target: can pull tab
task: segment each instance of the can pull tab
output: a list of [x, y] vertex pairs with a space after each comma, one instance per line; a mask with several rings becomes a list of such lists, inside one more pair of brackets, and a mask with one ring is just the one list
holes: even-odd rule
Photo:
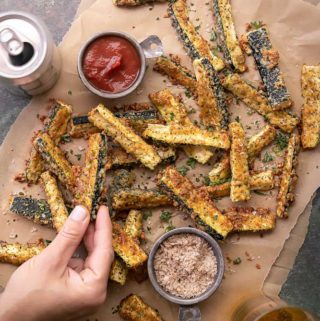
[[28, 62], [32, 57], [34, 53], [34, 48], [30, 43], [26, 42], [22, 42], [15, 32], [9, 28], [5, 28], [0, 31], [0, 43], [7, 53], [12, 64], [16, 66], [21, 66]]
[[140, 43], [140, 45], [144, 52], [145, 57], [148, 58], [155, 58], [163, 55], [163, 46], [161, 41], [159, 37], [155, 35], [151, 35]]
[[201, 319], [201, 314], [200, 310], [198, 306], [180, 306], [179, 311], [179, 321], [200, 321]]

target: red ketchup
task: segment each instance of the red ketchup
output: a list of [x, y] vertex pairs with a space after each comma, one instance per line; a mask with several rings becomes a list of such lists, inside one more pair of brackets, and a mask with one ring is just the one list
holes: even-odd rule
[[136, 49], [129, 41], [124, 38], [116, 36], [104, 36], [93, 41], [88, 47], [85, 52], [83, 60], [83, 72], [88, 81], [94, 86], [99, 89], [108, 92], [117, 93], [125, 90], [133, 84], [139, 75], [141, 64], [139, 55]]

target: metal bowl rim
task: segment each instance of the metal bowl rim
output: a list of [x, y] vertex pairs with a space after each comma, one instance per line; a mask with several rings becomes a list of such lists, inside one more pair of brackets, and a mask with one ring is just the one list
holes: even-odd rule
[[[117, 31], [108, 31], [104, 32], [97, 33], [90, 38], [84, 43], [79, 52], [78, 57], [77, 64], [77, 68], [78, 74], [81, 80], [87, 89], [93, 93], [103, 98], [113, 99], [122, 97], [126, 96], [132, 92], [140, 85], [145, 74], [146, 66], [146, 59], [143, 51], [139, 43], [130, 35], [126, 33]], [[139, 75], [131, 86], [125, 90], [117, 93], [110, 93], [99, 89], [92, 85], [89, 81], [85, 76], [83, 72], [83, 65], [82, 63], [84, 54], [89, 45], [97, 39], [105, 36], [116, 36], [121, 37], [125, 39], [131, 43], [136, 49], [139, 55], [140, 60], [141, 64]]]
[[[192, 305], [200, 303], [208, 298], [217, 290], [221, 283], [224, 273], [224, 260], [221, 249], [218, 243], [208, 234], [195, 228], [189, 227], [181, 227], [168, 232], [162, 235], [153, 245], [149, 254], [147, 266], [149, 278], [152, 285], [157, 292], [163, 297], [169, 301], [181, 305]], [[165, 240], [171, 236], [178, 234], [194, 234], [205, 239], [209, 243], [213, 250], [217, 260], [217, 274], [213, 283], [209, 287], [206, 291], [197, 297], [189, 299], [180, 298], [170, 294], [163, 289], [157, 282], [154, 270], [153, 262], [155, 253], [156, 253], [161, 243]]]

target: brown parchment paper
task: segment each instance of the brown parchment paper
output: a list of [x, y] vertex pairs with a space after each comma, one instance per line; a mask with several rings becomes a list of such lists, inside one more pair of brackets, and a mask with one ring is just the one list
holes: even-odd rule
[[[35, 240], [40, 237], [49, 239], [54, 237], [54, 232], [46, 228], [37, 226], [8, 212], [8, 198], [10, 194], [22, 191], [35, 197], [44, 197], [39, 186], [27, 187], [15, 181], [13, 177], [24, 169], [24, 163], [29, 153], [33, 131], [41, 128], [41, 123], [35, 115], [47, 115], [47, 102], [50, 97], [62, 99], [74, 106], [74, 113], [79, 114], [85, 113], [99, 102], [104, 102], [108, 107], [116, 102], [105, 101], [89, 93], [79, 80], [76, 70], [76, 63], [78, 51], [87, 38], [96, 33], [106, 30], [119, 30], [129, 33], [141, 41], [150, 34], [157, 34], [163, 41], [165, 52], [177, 54], [182, 58], [182, 62], [191, 67], [190, 61], [177, 38], [168, 18], [163, 18], [167, 5], [155, 5], [151, 11], [148, 6], [131, 9], [117, 8], [108, 0], [98, 0], [75, 20], [60, 46], [63, 63], [61, 76], [56, 86], [46, 95], [34, 98], [29, 106], [23, 110], [9, 132], [0, 150], [0, 193], [1, 197], [0, 236], [1, 240], [26, 242]], [[300, 154], [298, 172], [300, 177], [296, 190], [296, 203], [291, 207], [289, 218], [285, 220], [278, 220], [276, 230], [261, 236], [257, 234], [245, 234], [230, 236], [222, 245], [224, 256], [233, 259], [240, 256], [243, 262], [239, 265], [227, 264], [225, 277], [219, 290], [209, 299], [200, 305], [204, 320], [230, 320], [233, 309], [246, 298], [260, 291], [271, 267], [278, 256], [295, 223], [318, 186], [319, 170], [318, 149]], [[290, 92], [295, 102], [294, 110], [300, 114], [300, 107], [302, 102], [300, 90], [300, 71], [302, 63], [315, 64], [319, 62], [320, 40], [319, 9], [308, 3], [298, 0], [233, 0], [233, 11], [238, 33], [244, 32], [245, 23], [255, 20], [262, 20], [268, 24], [274, 46], [280, 51], [281, 66]], [[132, 280], [123, 287], [109, 283], [107, 301], [103, 307], [94, 317], [100, 320], [119, 320], [118, 314], [112, 314], [112, 307], [116, 307], [122, 298], [133, 292], [138, 293], [150, 304], [158, 309], [166, 320], [176, 320], [178, 307], [167, 302], [157, 295], [148, 281], [139, 284]], [[118, 104], [142, 101], [147, 101], [148, 93], [165, 88], [164, 78], [152, 71], [153, 61], [148, 61], [149, 66], [142, 86], [128, 97], [118, 100]], [[213, 22], [211, 11], [204, 1], [194, 0], [191, 9], [191, 16], [197, 26], [201, 23], [200, 32], [209, 40]], [[242, 123], [252, 126], [247, 131], [248, 136], [263, 126], [263, 121], [258, 115], [247, 115], [248, 109], [241, 104], [229, 106], [233, 117], [240, 115]], [[151, 233], [146, 232], [147, 248], [165, 231], [159, 219], [159, 210], [154, 210], [152, 218], [145, 223], [151, 228]], [[254, 194], [248, 205], [275, 208], [275, 200], [276, 190], [263, 196]], [[1, 264], [0, 269], [0, 284], [4, 285], [15, 268], [9, 265]], [[171, 209], [175, 213], [173, 223], [177, 226], [192, 224], [190, 220], [184, 220], [178, 211]], [[256, 83], [260, 82], [259, 77], [252, 67], [253, 61], [248, 59], [250, 71], [245, 77]], [[85, 146], [85, 142], [75, 140], [72, 144], [62, 146], [66, 150], [73, 148], [77, 154], [78, 145]], [[196, 183], [195, 176], [199, 176], [199, 169], [188, 171], [188, 177]], [[221, 209], [231, 205], [227, 198], [216, 203]], [[182, 153], [177, 162], [177, 166], [184, 165], [186, 160]], [[151, 172], [143, 171], [141, 180], [146, 180]], [[170, 86], [175, 93], [184, 93], [183, 89]], [[213, 163], [200, 169], [203, 173], [207, 173]], [[191, 99], [185, 99], [187, 106], [194, 105]], [[253, 260], [248, 262], [245, 252], [249, 253]], [[75, 164], [80, 163], [71, 155], [70, 160]], [[263, 166], [258, 162], [257, 167]]]

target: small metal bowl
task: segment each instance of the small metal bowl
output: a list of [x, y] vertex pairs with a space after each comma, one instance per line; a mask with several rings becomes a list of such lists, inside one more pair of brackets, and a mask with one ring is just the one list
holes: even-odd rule
[[[158, 37], [154, 35], [150, 36], [143, 41], [139, 44], [133, 37], [123, 32], [113, 31], [109, 31], [96, 34], [85, 43], [80, 50], [78, 57], [77, 66], [78, 73], [80, 78], [85, 86], [93, 93], [103, 98], [114, 99], [126, 96], [135, 90], [141, 83], [144, 77], [146, 69], [146, 58], [152, 58], [161, 56], [163, 54], [163, 50], [161, 41]], [[114, 36], [123, 38], [130, 42], [136, 49], [140, 59], [140, 71], [136, 79], [131, 86], [123, 91], [115, 93], [105, 91], [94, 86], [85, 76], [83, 70], [83, 61], [84, 55], [89, 45], [97, 39], [106, 36]]]
[[[223, 277], [224, 271], [224, 259], [219, 244], [208, 234], [197, 229], [188, 227], [181, 227], [168, 232], [163, 235], [156, 241], [151, 249], [148, 260], [148, 273], [150, 281], [154, 288], [161, 296], [169, 301], [180, 305], [179, 320], [187, 320], [183, 315], [189, 314], [193, 318], [189, 320], [200, 320], [201, 316], [200, 311], [198, 307], [194, 307], [190, 308], [183, 306], [189, 306], [198, 304], [203, 301], [207, 299], [217, 290], [221, 283]], [[156, 278], [154, 267], [154, 257], [161, 244], [167, 239], [173, 235], [177, 234], [194, 234], [206, 240], [212, 248], [217, 261], [217, 272], [213, 281], [206, 291], [197, 297], [189, 299], [184, 299], [173, 295], [165, 291], [159, 284]]]

